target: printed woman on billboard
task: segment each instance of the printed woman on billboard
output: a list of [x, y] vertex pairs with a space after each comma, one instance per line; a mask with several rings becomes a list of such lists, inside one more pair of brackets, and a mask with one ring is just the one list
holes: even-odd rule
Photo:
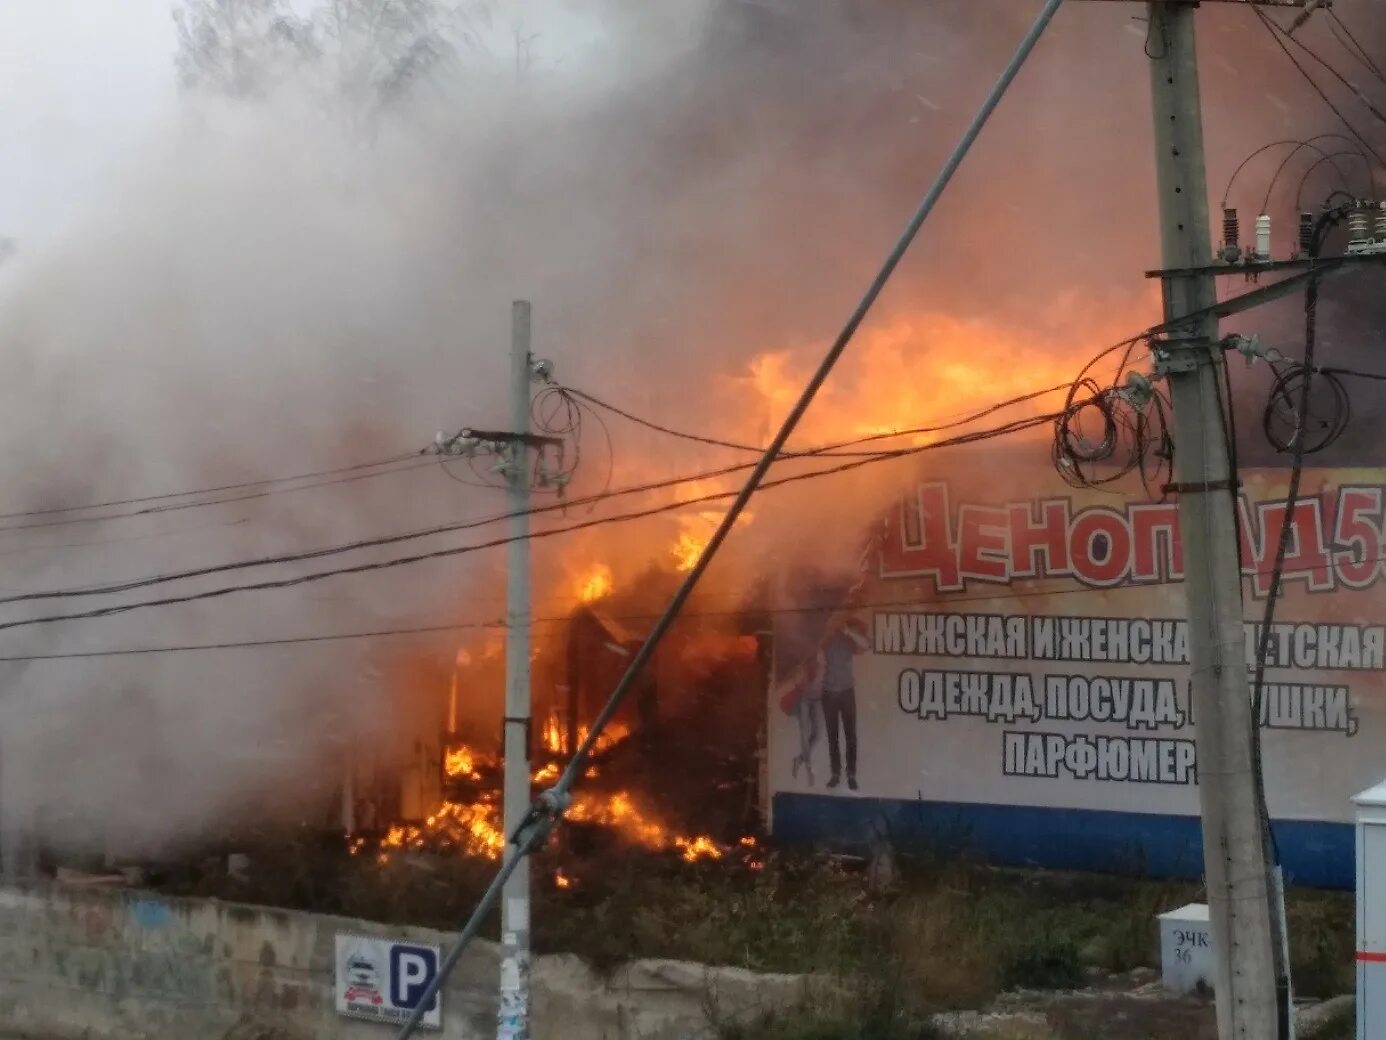
[[782, 710], [796, 719], [798, 725], [800, 749], [792, 761], [791, 776], [797, 780], [802, 770], [810, 787], [815, 785], [811, 755], [821, 736], [821, 688], [818, 655], [812, 654], [789, 672], [782, 682], [779, 691], [779, 702]]
[[811, 787], [814, 783], [812, 753], [820, 739], [819, 718], [821, 714], [828, 736], [830, 777], [826, 787], [834, 790], [841, 782], [844, 749], [848, 789], [857, 790], [857, 749], [854, 657], [869, 648], [865, 622], [840, 610], [832, 615], [815, 650], [787, 675], [781, 685], [779, 702], [783, 711], [797, 718], [801, 747], [792, 764], [792, 775], [797, 779], [802, 768]]

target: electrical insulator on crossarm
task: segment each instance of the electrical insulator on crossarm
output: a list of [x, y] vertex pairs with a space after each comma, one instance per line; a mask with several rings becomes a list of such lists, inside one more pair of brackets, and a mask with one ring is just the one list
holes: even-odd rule
[[1348, 237], [1347, 250], [1350, 254], [1369, 250], [1374, 244], [1373, 236], [1374, 214], [1365, 204], [1359, 204], [1350, 211], [1347, 218]]
[[1223, 243], [1218, 255], [1225, 262], [1230, 264], [1236, 262], [1242, 258], [1240, 239], [1239, 217], [1236, 208], [1225, 207], [1223, 217]]
[[1359, 201], [1349, 214], [1347, 219], [1348, 231], [1347, 251], [1353, 254], [1386, 252], [1386, 204], [1373, 201]]
[[1300, 212], [1298, 219], [1298, 229], [1297, 256], [1306, 257], [1310, 255], [1314, 231], [1315, 219], [1312, 212]]
[[1271, 217], [1267, 214], [1262, 213], [1256, 217], [1256, 237], [1255, 254], [1257, 259], [1264, 260], [1270, 259], [1271, 253]]

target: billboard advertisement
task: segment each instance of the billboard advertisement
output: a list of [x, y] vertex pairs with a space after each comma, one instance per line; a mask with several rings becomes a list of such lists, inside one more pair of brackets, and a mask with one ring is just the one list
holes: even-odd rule
[[[960, 467], [967, 479], [920, 478], [882, 521], [855, 580], [786, 575], [780, 595], [768, 747], [773, 829], [783, 839], [853, 847], [880, 840], [966, 847], [999, 861], [1196, 876], [1199, 872], [1197, 705], [1191, 700], [1185, 594], [1214, 595], [1183, 570], [1176, 502], [1069, 488], [1038, 464], [1030, 480], [979, 479], [989, 466]], [[1227, 649], [1227, 667], [1253, 668], [1280, 529], [1289, 521], [1292, 533], [1259, 709], [1268, 804], [1288, 873], [1307, 884], [1347, 885], [1352, 879], [1351, 795], [1386, 777], [1386, 604], [1383, 600], [1383, 499], [1386, 470], [1307, 470], [1293, 518], [1287, 518], [1284, 470], [1252, 470], [1238, 493], [1246, 646]]]

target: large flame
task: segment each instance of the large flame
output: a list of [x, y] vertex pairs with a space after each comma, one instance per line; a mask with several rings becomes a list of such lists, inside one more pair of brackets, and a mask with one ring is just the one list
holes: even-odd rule
[[611, 568], [603, 563], [595, 563], [588, 569], [578, 583], [578, 598], [582, 603], [589, 604], [605, 598], [610, 595], [614, 587], [614, 581]]
[[[499, 788], [494, 786], [468, 801], [446, 799], [420, 824], [398, 824], [391, 826], [379, 843], [377, 858], [385, 863], [396, 850], [456, 851], [497, 861], [506, 845]], [[628, 790], [609, 794], [579, 791], [565, 816], [574, 822], [609, 827], [630, 843], [655, 852], [676, 852], [688, 863], [724, 858], [729, 850], [706, 834], [682, 834], [658, 821]], [[454, 780], [499, 784], [503, 762], [496, 756], [487, 756], [465, 745], [447, 750], [444, 761], [445, 773]], [[630, 735], [629, 727], [614, 722], [603, 734], [596, 745], [599, 750], [609, 750]], [[562, 768], [553, 760], [532, 771], [532, 782], [538, 786], [557, 780]], [[352, 855], [360, 854], [367, 841], [359, 836], [352, 836], [347, 845]], [[754, 839], [742, 838], [741, 847], [754, 848]], [[590, 767], [586, 776], [596, 776], [596, 767]], [[586, 740], [585, 727], [578, 736]]]
[[459, 779], [481, 780], [480, 774], [475, 769], [476, 756], [472, 749], [464, 745], [446, 751], [444, 757], [444, 774], [450, 778]]
[[[985, 319], [921, 313], [874, 323], [861, 331], [839, 370], [818, 395], [791, 442], [794, 450], [857, 438], [917, 431], [870, 445], [891, 448], [932, 443], [955, 431], [919, 431], [980, 412], [1000, 401], [1064, 383], [1105, 343], [1120, 339], [1141, 323], [1121, 314], [1097, 316], [1063, 300], [1055, 313], [1037, 314], [1036, 327], [1062, 330], [1051, 335], [1002, 327]], [[667, 520], [594, 527], [554, 542], [555, 566], [536, 568], [536, 599], [565, 617], [574, 600], [590, 605], [610, 598], [614, 618], [621, 621], [616, 589], [638, 590], [641, 574], [651, 566], [687, 573], [695, 565], [724, 513], [725, 501], [697, 501], [735, 487], [742, 473], [682, 483], [672, 490], [651, 492], [645, 504], [676, 507]], [[721, 380], [702, 394], [683, 394], [682, 400], [698, 403], [698, 413], [662, 416], [671, 426], [715, 422], [717, 437], [747, 445], [760, 445], [796, 400], [822, 345], [789, 348], [771, 343], [748, 359], [739, 376]], [[452, 849], [496, 859], [504, 849], [499, 792], [501, 769], [497, 758], [466, 747], [451, 747], [442, 765], [454, 791], [423, 824], [394, 827], [375, 852], [382, 856], [403, 848]], [[609, 828], [633, 845], [693, 862], [722, 859], [733, 851], [753, 869], [762, 861], [753, 838], [728, 849], [707, 835], [680, 833], [656, 815], [634, 790], [603, 793], [578, 790], [567, 816], [577, 823]], [[752, 460], [750, 453], [705, 446], [695, 449], [676, 443], [665, 452], [621, 451], [606, 478], [616, 487]], [[682, 639], [678, 658], [684, 678], [711, 674], [719, 662], [755, 656], [754, 638], [738, 640], [710, 628]], [[539, 743], [547, 755], [531, 773], [536, 786], [551, 784], [559, 776], [561, 759], [570, 754], [567, 719], [552, 715], [542, 720]], [[973, 430], [1053, 410], [1058, 394], [1018, 403], [960, 428]], [[825, 503], [844, 507], [838, 517], [875, 508], [870, 501], [833, 501], [832, 477], [799, 487], [818, 487]], [[470, 654], [480, 668], [500, 653], [504, 643], [493, 633]], [[791, 508], [795, 531], [805, 530], [819, 514], [809, 501], [810, 514]], [[614, 725], [596, 746], [607, 752], [630, 733]], [[782, 523], [785, 513], [767, 502], [758, 512]], [[739, 523], [754, 529], [759, 517], [748, 510]], [[574, 879], [559, 872], [553, 884], [566, 888]], [[470, 784], [481, 792], [463, 797], [456, 790]], [[349, 848], [361, 853], [366, 842], [354, 837]], [[639, 508], [631, 498], [621, 508]]]
[[685, 529], [679, 536], [672, 548], [676, 569], [681, 572], [688, 572], [694, 567], [705, 549], [709, 539], [705, 537], [700, 537]]

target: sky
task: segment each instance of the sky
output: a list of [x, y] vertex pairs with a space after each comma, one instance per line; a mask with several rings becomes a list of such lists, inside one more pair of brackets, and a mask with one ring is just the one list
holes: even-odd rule
[[5, 0], [0, 5], [0, 237], [14, 238], [20, 247], [57, 230], [91, 197], [104, 174], [129, 154], [174, 95], [175, 79], [172, 58], [174, 39], [170, 0]]

